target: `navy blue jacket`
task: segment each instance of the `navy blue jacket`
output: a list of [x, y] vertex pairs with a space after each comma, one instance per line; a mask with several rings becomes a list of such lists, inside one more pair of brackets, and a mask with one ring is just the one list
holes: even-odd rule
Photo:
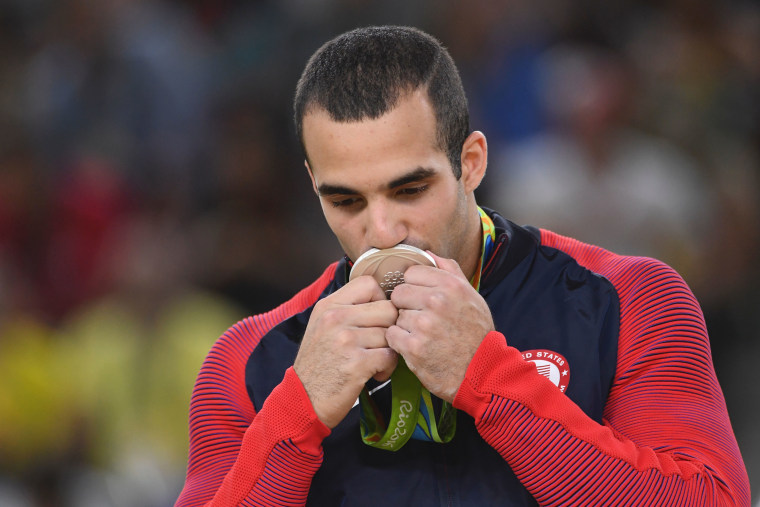
[[[487, 210], [496, 228], [496, 245], [483, 270], [480, 292], [489, 305], [497, 331], [503, 333], [509, 344], [521, 351], [546, 350], [558, 353], [566, 359], [571, 375], [566, 395], [594, 420], [601, 423], [602, 415], [615, 372], [619, 326], [619, 303], [617, 293], [609, 281], [581, 266], [570, 256], [556, 249], [540, 245], [538, 230], [518, 226]], [[442, 444], [411, 440], [396, 453], [366, 446], [360, 439], [358, 405], [348, 415], [323, 442], [324, 461], [313, 479], [307, 504], [318, 506], [344, 505], [348, 506], [431, 505], [461, 506], [486, 505], [536, 505], [535, 500], [517, 479], [505, 460], [480, 437], [470, 416], [459, 411], [456, 434], [450, 443]], [[246, 386], [254, 408], [259, 411], [272, 390], [282, 381], [286, 369], [292, 365], [311, 312], [309, 308], [274, 327], [264, 336], [251, 355], [246, 366]], [[345, 258], [338, 267], [335, 277], [323, 292], [322, 297], [346, 284], [349, 264]], [[386, 396], [390, 389], [381, 389], [375, 396]]]

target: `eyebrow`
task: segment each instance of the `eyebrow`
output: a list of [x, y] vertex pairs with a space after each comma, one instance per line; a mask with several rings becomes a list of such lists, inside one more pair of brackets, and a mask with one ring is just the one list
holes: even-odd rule
[[393, 189], [407, 184], [420, 181], [432, 177], [435, 173], [434, 169], [419, 167], [418, 168], [409, 173], [391, 181], [388, 185], [388, 189]]
[[[392, 189], [429, 178], [436, 174], [435, 170], [428, 168], [419, 167], [395, 179], [388, 183], [387, 188]], [[361, 193], [351, 188], [338, 185], [320, 184], [317, 189], [320, 196], [341, 195], [351, 195]]]

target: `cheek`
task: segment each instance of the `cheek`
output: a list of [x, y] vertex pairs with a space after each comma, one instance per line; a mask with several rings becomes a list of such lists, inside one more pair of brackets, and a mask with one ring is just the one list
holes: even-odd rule
[[442, 249], [446, 252], [448, 258], [457, 258], [464, 238], [466, 236], [467, 208], [464, 196], [457, 194], [450, 197], [457, 204], [453, 206], [442, 207], [440, 216], [444, 218], [443, 228], [441, 234]]
[[327, 223], [336, 238], [346, 254], [355, 260], [359, 247], [358, 243], [360, 238], [358, 232], [354, 230], [358, 226], [349, 220], [331, 213], [323, 206], [324, 215]]
[[426, 213], [422, 213], [414, 217], [414, 222], [411, 226], [414, 232], [411, 243], [419, 248], [432, 250], [435, 253], [445, 257], [451, 249], [452, 232], [451, 227], [455, 225], [451, 220], [452, 216], [451, 211], [444, 206], [438, 204], [428, 209]]

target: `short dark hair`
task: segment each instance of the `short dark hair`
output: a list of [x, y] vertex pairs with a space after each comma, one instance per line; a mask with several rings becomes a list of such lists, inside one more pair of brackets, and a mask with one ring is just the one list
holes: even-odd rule
[[324, 109], [334, 121], [347, 122], [378, 118], [393, 109], [404, 95], [425, 86], [435, 114], [438, 146], [446, 152], [457, 179], [461, 176], [461, 153], [464, 142], [469, 134], [469, 114], [467, 101], [458, 71], [446, 48], [435, 38], [417, 28], [394, 26], [380, 26], [355, 29], [343, 34], [324, 44], [310, 58], [298, 82], [294, 102], [294, 112], [297, 135], [303, 147], [303, 118], [313, 106]]

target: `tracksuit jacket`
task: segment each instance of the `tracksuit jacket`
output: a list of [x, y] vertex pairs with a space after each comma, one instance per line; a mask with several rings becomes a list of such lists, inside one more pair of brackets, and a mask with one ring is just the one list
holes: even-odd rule
[[[488, 209], [496, 227], [496, 246], [483, 268], [480, 292], [491, 308], [496, 330], [486, 336], [472, 360], [456, 396], [457, 427], [454, 439], [445, 444], [411, 440], [397, 452], [368, 447], [360, 439], [358, 405], [331, 431], [319, 421], [292, 366], [314, 303], [346, 284], [351, 263], [347, 258], [330, 265], [320, 278], [278, 308], [235, 324], [214, 344], [197, 377], [190, 408], [190, 446], [186, 483], [176, 505], [455, 506], [493, 506], [557, 505], [561, 506], [750, 505], [747, 474], [728, 417], [723, 396], [714, 372], [704, 320], [698, 304], [682, 278], [668, 266], [654, 259], [622, 256], [545, 230], [517, 226]], [[372, 396], [388, 397], [390, 389], [382, 388]]]

